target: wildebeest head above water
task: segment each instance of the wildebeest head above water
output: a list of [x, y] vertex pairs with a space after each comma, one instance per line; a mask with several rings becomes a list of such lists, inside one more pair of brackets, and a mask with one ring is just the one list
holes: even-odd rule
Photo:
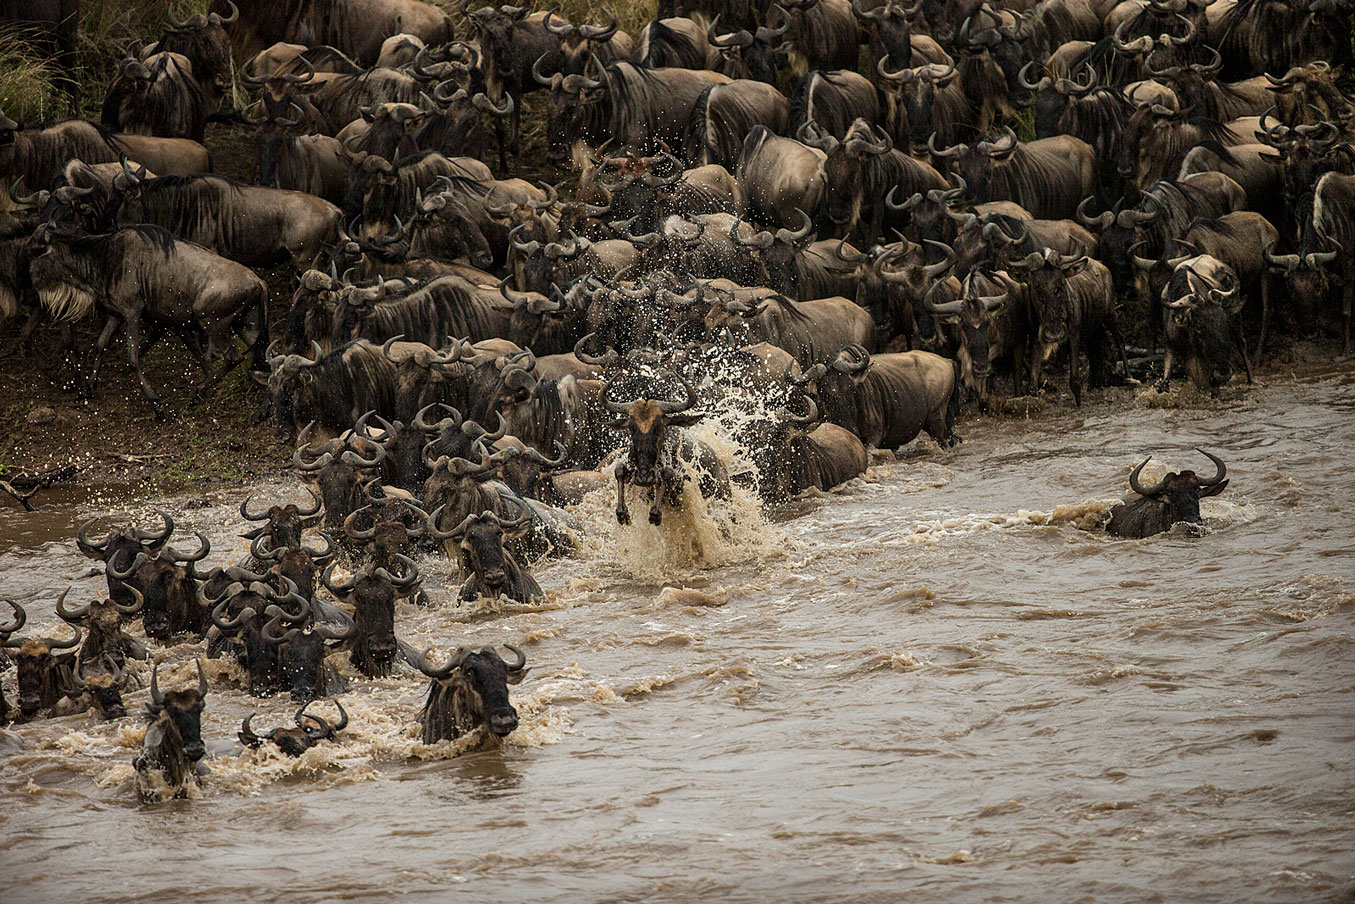
[[446, 739], [453, 739], [479, 728], [497, 737], [505, 737], [519, 726], [518, 713], [510, 702], [507, 687], [520, 682], [527, 672], [525, 654], [515, 646], [504, 644], [516, 657], [513, 663], [505, 662], [490, 645], [476, 651], [460, 646], [445, 665], [434, 667], [427, 661], [431, 650], [426, 650], [418, 659], [418, 668], [431, 678], [428, 698], [419, 716], [422, 727], [422, 742], [429, 744]]
[[339, 731], [348, 726], [349, 718], [341, 703], [335, 699], [340, 718], [333, 723], [324, 718], [306, 712], [309, 703], [301, 707], [294, 716], [296, 728], [274, 728], [259, 736], [251, 729], [252, 714], [243, 720], [239, 736], [242, 743], [254, 748], [260, 747], [264, 741], [271, 741], [285, 754], [295, 758], [322, 740], [334, 739]]
[[1220, 494], [1228, 485], [1226, 464], [1218, 457], [1203, 450], [1198, 450], [1216, 465], [1216, 472], [1211, 478], [1203, 478], [1190, 470], [1169, 473], [1157, 484], [1145, 487], [1139, 480], [1139, 474], [1151, 457], [1136, 466], [1129, 476], [1129, 484], [1139, 498], [1113, 507], [1107, 528], [1108, 532], [1121, 537], [1142, 538], [1169, 530], [1175, 523], [1202, 524], [1199, 505], [1200, 499]]

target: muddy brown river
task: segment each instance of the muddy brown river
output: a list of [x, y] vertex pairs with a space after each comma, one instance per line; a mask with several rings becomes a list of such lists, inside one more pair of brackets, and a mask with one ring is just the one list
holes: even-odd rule
[[[876, 460], [867, 477], [762, 518], [753, 505], [733, 506], [714, 524], [616, 527], [609, 498], [591, 500], [578, 513], [589, 535], [582, 555], [535, 570], [551, 601], [541, 607], [455, 606], [455, 569], [430, 557], [423, 564], [433, 608], [399, 607], [396, 630], [416, 647], [511, 641], [525, 648], [531, 672], [512, 692], [522, 725], [499, 749], [419, 744], [415, 718], [427, 681], [403, 668], [389, 679], [355, 680], [345, 699], [353, 719], [338, 741], [289, 761], [274, 749], [243, 750], [234, 735], [243, 716], [258, 708], [256, 726], [281, 724], [295, 708], [286, 698], [250, 699], [237, 666], [213, 661], [204, 730], [212, 769], [196, 799], [140, 804], [129, 767], [145, 727], [140, 715], [105, 724], [86, 714], [19, 725], [0, 735], [0, 902], [24, 902], [448, 900], [621, 902], [1022, 901], [1351, 901], [1355, 891], [1355, 617], [1355, 368], [1273, 379], [1228, 401], [1135, 407], [1129, 389], [1094, 396], [1083, 410], [1050, 406], [1030, 419], [965, 420], [962, 445], [944, 452], [925, 440], [895, 461]], [[0, 508], [0, 594], [28, 605], [31, 625], [56, 631], [51, 601], [68, 582], [91, 594], [103, 584], [71, 542], [82, 518], [110, 512], [109, 524], [163, 505], [214, 539], [212, 565], [244, 553], [237, 493], [136, 504], [52, 496], [35, 516]], [[1210, 468], [1193, 446], [1217, 452], [1229, 463], [1230, 489], [1202, 505], [1208, 532], [1121, 542], [1085, 529], [1125, 487], [1128, 470], [1147, 453], [1175, 467]], [[201, 643], [167, 648], [161, 682], [188, 684]], [[302, 498], [290, 476], [253, 488], [268, 496]], [[126, 697], [133, 713], [147, 701], [144, 689]], [[13, 669], [2, 678], [13, 701]]]

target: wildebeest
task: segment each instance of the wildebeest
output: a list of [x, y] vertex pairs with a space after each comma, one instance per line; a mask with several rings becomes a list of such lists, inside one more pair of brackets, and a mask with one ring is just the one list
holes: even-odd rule
[[859, 231], [869, 245], [880, 235], [886, 208], [883, 200], [890, 192], [897, 191], [910, 196], [916, 193], [950, 189], [946, 180], [930, 166], [894, 149], [892, 138], [863, 119], [856, 119], [841, 142], [834, 137], [813, 134], [818, 130], [808, 124], [802, 131], [799, 139], [825, 152], [825, 215], [844, 235], [853, 236]]
[[752, 128], [745, 139], [737, 166], [736, 177], [744, 192], [750, 214], [765, 222], [788, 224], [796, 221], [796, 211], [801, 210], [812, 216], [820, 209], [825, 197], [826, 187], [825, 165], [827, 154], [792, 139], [776, 136], [767, 126], [757, 125]]
[[266, 741], [272, 741], [286, 756], [297, 757], [321, 741], [335, 739], [338, 732], [348, 726], [349, 718], [340, 701], [336, 699], [334, 703], [338, 710], [339, 719], [331, 724], [327, 719], [307, 712], [310, 702], [302, 706], [294, 716], [295, 728], [272, 728], [260, 736], [252, 730], [251, 721], [256, 713], [246, 717], [243, 721], [238, 735], [242, 743], [256, 749]]
[[525, 654], [515, 646], [504, 644], [516, 657], [512, 663], [505, 662], [491, 646], [474, 651], [467, 647], [459, 647], [444, 665], [434, 666], [429, 661], [430, 649], [423, 652], [418, 661], [418, 668], [431, 679], [427, 699], [419, 715], [422, 743], [429, 744], [452, 739], [479, 730], [487, 736], [503, 738], [518, 726], [518, 714], [510, 702], [507, 685], [519, 683], [527, 672]]
[[977, 271], [965, 278], [960, 298], [938, 303], [933, 299], [947, 290], [945, 281], [937, 280], [924, 297], [924, 305], [940, 324], [953, 328], [956, 335], [956, 356], [959, 363], [961, 382], [977, 395], [981, 412], [988, 408], [994, 364], [1001, 366], [1011, 375], [1014, 390], [1019, 394], [1026, 381], [1025, 367], [1028, 350], [1030, 319], [1026, 306], [1013, 297], [1015, 286], [1011, 283]]
[[130, 134], [186, 138], [202, 143], [206, 120], [206, 99], [194, 75], [191, 62], [180, 54], [159, 52], [140, 59], [131, 52], [120, 64], [119, 73], [109, 87], [101, 112], [101, 123], [112, 131]]
[[[4, 652], [3, 642], [23, 627], [27, 619], [26, 610], [19, 604], [10, 600], [2, 600], [13, 609], [13, 621], [7, 624], [0, 625], [0, 672], [7, 670], [10, 661], [8, 656]], [[0, 692], [0, 725], [7, 724], [10, 720], [10, 708], [4, 697], [2, 689]]]
[[782, 0], [781, 6], [789, 13], [790, 31], [782, 41], [791, 76], [797, 78], [812, 70], [849, 69], [855, 66], [862, 38], [850, 0]]
[[501, 519], [493, 510], [469, 515], [451, 531], [442, 531], [430, 526], [430, 536], [436, 539], [457, 541], [462, 573], [464, 581], [458, 595], [459, 600], [471, 600], [481, 597], [493, 600], [501, 597], [523, 603], [533, 603], [545, 596], [533, 577], [504, 544], [530, 529], [531, 515], [523, 504], [521, 516], [511, 520]]
[[239, 511], [242, 518], [251, 522], [264, 522], [260, 527], [254, 528], [241, 535], [245, 539], [252, 541], [261, 536], [267, 536], [270, 548], [301, 547], [302, 533], [306, 528], [313, 527], [320, 522], [321, 498], [313, 489], [305, 488], [312, 500], [309, 509], [293, 503], [270, 506], [260, 512], [251, 512], [249, 507], [254, 495], [248, 495], [241, 503]]
[[37, 188], [49, 186], [72, 158], [90, 164], [116, 162], [125, 157], [161, 175], [185, 175], [211, 171], [211, 158], [203, 146], [188, 139], [116, 134], [101, 126], [81, 120], [70, 120], [43, 128], [25, 129], [0, 112], [0, 181], [12, 185], [21, 178], [26, 186]]
[[172, 3], [168, 11], [169, 29], [163, 32], [153, 47], [154, 51], [180, 54], [191, 62], [194, 76], [213, 107], [221, 96], [222, 83], [229, 81], [231, 66], [230, 46], [225, 27], [235, 25], [239, 18], [239, 10], [231, 0], [226, 0], [230, 12], [224, 15], [216, 12], [207, 15], [195, 14], [180, 20], [175, 16]]
[[766, 460], [760, 468], [759, 490], [764, 499], [771, 501], [783, 501], [806, 489], [813, 488], [827, 490], [865, 473], [868, 463], [868, 454], [865, 446], [856, 434], [830, 421], [808, 430], [817, 417], [817, 409], [812, 399], [807, 399], [808, 411], [804, 416], [784, 411], [771, 431]]
[[867, 348], [875, 347], [874, 324], [869, 312], [848, 299], [840, 297], [816, 299], [800, 302], [774, 294], [755, 302], [736, 299], [715, 302], [706, 318], [707, 332], [716, 332], [728, 327], [734, 342], [743, 345], [764, 341], [780, 347], [793, 355], [802, 368], [809, 368], [836, 355], [839, 349], [849, 345], [860, 345]]
[[121, 627], [123, 619], [133, 617], [141, 611], [144, 600], [139, 590], [130, 584], [128, 588], [136, 602], [129, 606], [122, 606], [109, 599], [97, 600], [69, 609], [64, 602], [70, 590], [63, 592], [56, 602], [56, 615], [69, 624], [83, 626], [87, 635], [77, 655], [77, 661], [94, 663], [103, 659], [118, 667], [123, 666], [127, 659], [146, 659], [148, 654], [145, 645], [124, 633]]
[[[110, 530], [101, 543], [92, 540], [88, 532], [95, 519], [83, 523], [77, 533], [77, 547], [82, 554], [91, 559], [102, 562], [107, 566], [122, 563], [123, 567], [129, 564], [142, 552], [154, 553], [166, 544], [174, 531], [174, 519], [167, 513], [158, 509], [154, 513], [162, 519], [162, 527], [157, 532], [132, 526]], [[110, 598], [126, 611], [134, 611], [140, 604], [129, 591], [128, 584], [109, 575], [107, 582]]]
[[396, 600], [414, 594], [419, 581], [419, 570], [412, 560], [400, 555], [399, 560], [405, 571], [398, 576], [381, 567], [361, 570], [347, 582], [334, 583], [331, 577], [334, 563], [327, 565], [321, 577], [323, 585], [339, 599], [353, 605], [356, 630], [349, 644], [349, 657], [354, 667], [369, 677], [380, 677], [389, 674], [398, 648], [394, 624]]
[[267, 385], [278, 442], [291, 443], [296, 437], [298, 428], [312, 421], [332, 434], [338, 434], [350, 427], [365, 411], [374, 410], [388, 417], [401, 416], [395, 366], [380, 347], [362, 339], [338, 346], [327, 354], [315, 346], [312, 359], [300, 354], [277, 355], [270, 358], [270, 374], [265, 378], [255, 377]]
[[144, 598], [140, 611], [146, 636], [163, 642], [180, 633], [187, 633], [199, 639], [208, 627], [207, 613], [197, 604], [197, 586], [200, 579], [195, 570], [195, 563], [206, 557], [212, 547], [204, 534], [198, 532], [199, 547], [194, 553], [183, 553], [167, 545], [152, 554], [140, 551], [128, 567], [123, 568], [110, 561], [106, 568], [109, 580], [134, 581]]
[[952, 362], [930, 352], [918, 351], [873, 356], [858, 345], [843, 348], [831, 361], [810, 367], [795, 383], [814, 384], [825, 419], [855, 433], [866, 446], [892, 450], [912, 441], [924, 428], [940, 446], [949, 447], [960, 440], [952, 433], [959, 402], [956, 368]]
[[1042, 368], [1062, 345], [1067, 345], [1069, 357], [1069, 385], [1077, 406], [1081, 404], [1083, 382], [1080, 374], [1080, 356], [1085, 350], [1089, 369], [1088, 384], [1093, 388], [1107, 384], [1112, 354], [1117, 349], [1124, 355], [1110, 274], [1105, 266], [1083, 254], [1064, 255], [1047, 247], [1043, 252], [1033, 252], [1009, 266], [1009, 270], [1026, 284], [1036, 331], [1036, 346], [1031, 362], [1033, 387], [1039, 388]]
[[660, 140], [679, 147], [700, 95], [711, 85], [730, 83], [729, 77], [711, 71], [667, 68], [645, 69], [626, 61], [603, 65], [595, 56], [588, 69], [597, 76], [557, 74], [550, 79], [533, 70], [539, 81], [552, 86], [547, 135], [547, 153], [550, 160], [561, 161], [568, 155], [570, 146], [579, 141], [595, 148], [609, 138], [625, 146], [652, 147]]
[[[434, 5], [416, 0], [239, 0], [240, 17], [231, 30], [231, 41], [238, 52], [250, 56], [279, 41], [333, 46], [352, 57], [361, 66], [376, 64], [385, 38], [402, 33], [414, 35], [428, 45], [438, 45], [450, 42], [455, 38], [452, 19]], [[212, 0], [209, 11], [220, 14], [227, 13], [230, 0]]]
[[[545, 28], [544, 21], [547, 14], [530, 12], [528, 6], [484, 7], [470, 12], [466, 20], [478, 37], [480, 52], [480, 68], [484, 74], [486, 94], [496, 102], [507, 96], [519, 98], [538, 87], [531, 74], [533, 63], [545, 54], [549, 66], [552, 56], [558, 55], [558, 38]], [[509, 136], [515, 158], [519, 155], [518, 141], [521, 105], [517, 103], [511, 115]], [[496, 120], [501, 168], [505, 165], [506, 143], [502, 134], [502, 120]]]
[[1167, 348], [1160, 386], [1168, 385], [1176, 358], [1183, 358], [1195, 388], [1216, 394], [1231, 376], [1234, 344], [1241, 353], [1249, 383], [1252, 378], [1246, 343], [1236, 319], [1243, 305], [1240, 280], [1227, 264], [1210, 255], [1201, 254], [1177, 262], [1161, 295]]
[[[211, 608], [210, 619], [221, 638], [233, 638], [238, 662], [247, 670], [249, 693], [254, 696], [270, 696], [284, 687], [278, 654], [278, 632], [264, 633], [273, 619], [290, 624], [302, 624], [310, 615], [310, 603], [299, 594], [295, 583], [283, 577], [284, 592], [279, 592], [270, 582], [271, 576], [248, 573], [231, 565], [223, 569], [214, 569], [199, 590], [199, 599], [203, 606]], [[209, 652], [215, 650], [219, 641], [215, 636], [209, 644]], [[224, 584], [218, 595], [213, 593], [214, 586]], [[232, 578], [240, 578], [227, 583]]]
[[[790, 27], [789, 16], [783, 8], [773, 2], [768, 13], [766, 24], [751, 31], [746, 28], [737, 28], [734, 32], [723, 33], [719, 21], [725, 11], [715, 16], [707, 30], [707, 41], [718, 54], [718, 59], [712, 68], [734, 79], [756, 80], [775, 87], [780, 81], [780, 60], [784, 55], [780, 47]], [[780, 14], [780, 21], [773, 26], [772, 13]]]
[[[39, 711], [53, 706], [65, 696], [65, 688], [72, 686], [76, 658], [74, 653], [58, 654], [53, 651], [73, 649], [81, 643], [82, 635], [79, 626], [74, 626], [75, 636], [67, 640], [52, 638], [17, 638], [6, 636], [0, 646], [11, 650], [18, 674], [18, 704], [21, 717], [26, 721], [35, 717]], [[22, 619], [13, 631], [23, 624]]]
[[1146, 487], [1139, 482], [1139, 474], [1151, 457], [1138, 464], [1129, 475], [1129, 484], [1138, 497], [1129, 502], [1122, 502], [1111, 509], [1111, 517], [1106, 526], [1107, 532], [1121, 537], [1139, 539], [1167, 531], [1175, 524], [1181, 522], [1194, 525], [1202, 525], [1199, 507], [1199, 499], [1221, 494], [1228, 484], [1226, 466], [1220, 458], [1201, 449], [1197, 449], [1216, 465], [1216, 474], [1206, 479], [1189, 470], [1168, 473], [1159, 483]]
[[260, 186], [247, 186], [223, 177], [209, 176], [143, 178], [128, 167], [114, 186], [119, 191], [115, 210], [103, 226], [144, 223], [160, 226], [183, 241], [197, 243], [225, 257], [250, 266], [270, 266], [289, 260], [302, 269], [310, 267], [323, 248], [334, 245], [342, 232], [342, 213], [335, 205], [306, 193]]
[[163, 800], [172, 797], [187, 797], [189, 782], [196, 782], [201, 768], [199, 763], [206, 751], [201, 736], [201, 717], [208, 689], [208, 683], [200, 660], [195, 660], [199, 678], [197, 687], [161, 692], [158, 685], [158, 661], [153, 668], [150, 687], [151, 702], [147, 708], [152, 720], [145, 733], [141, 754], [133, 760], [144, 799]]
[[788, 100], [772, 85], [749, 79], [739, 79], [726, 84], [712, 85], [703, 92], [695, 105], [685, 145], [687, 159], [695, 164], [718, 164], [731, 170], [738, 164], [745, 138], [756, 125], [763, 125], [774, 134], [782, 134], [790, 121]]
[[[100, 309], [106, 319], [93, 351], [91, 366], [85, 376], [86, 392], [96, 383], [99, 359], [121, 324], [127, 337], [128, 356], [146, 398], [158, 417], [166, 417], [160, 397], [144, 374], [141, 360], [142, 346], [154, 343], [167, 328], [175, 332], [197, 359], [204, 374], [190, 403], [196, 405], [245, 357], [231, 337], [239, 337], [252, 352], [255, 372], [265, 371], [267, 289], [263, 281], [245, 266], [225, 259], [196, 244], [179, 240], [156, 225], [137, 225], [101, 235], [61, 232], [45, 227], [35, 239], [42, 249], [29, 266], [34, 285], [45, 309], [57, 321], [74, 321]], [[210, 362], [223, 355], [222, 365], [213, 374]]]
[[852, 70], [835, 71], [814, 71], [805, 76], [795, 87], [790, 96], [790, 129], [797, 131], [807, 123], [814, 123], [823, 134], [843, 140], [854, 121], [863, 119], [872, 124], [880, 119], [877, 95], [874, 86], [863, 76]]
[[1019, 204], [1037, 218], [1048, 219], [1071, 218], [1082, 200], [1095, 192], [1096, 151], [1084, 141], [1065, 135], [1023, 143], [1018, 142], [1014, 133], [1007, 127], [1002, 137], [994, 141], [979, 141], [972, 145], [962, 144], [942, 149], [929, 140], [932, 153], [940, 159], [951, 162], [952, 168], [964, 178], [975, 201], [1010, 200]]
[[1306, 254], [1315, 254], [1320, 246], [1341, 248], [1339, 281], [1342, 286], [1342, 314], [1344, 322], [1343, 354], [1349, 355], [1352, 347], [1352, 320], [1355, 313], [1355, 266], [1349, 249], [1355, 248], [1355, 176], [1339, 172], [1328, 172], [1318, 180], [1314, 192], [1311, 233], [1307, 238], [1307, 246], [1303, 249]]
[[606, 410], [619, 417], [610, 426], [627, 432], [629, 442], [614, 470], [617, 489], [616, 515], [618, 523], [630, 524], [630, 514], [625, 501], [625, 488], [628, 483], [650, 490], [649, 522], [657, 526], [662, 521], [664, 507], [673, 508], [681, 504], [683, 487], [693, 477], [687, 470], [688, 465], [696, 469], [695, 478], [703, 498], [728, 497], [730, 491], [726, 470], [710, 447], [693, 437], [685, 428], [694, 425], [702, 415], [689, 412], [695, 402], [695, 394], [685, 381], [681, 381], [686, 396], [681, 402], [641, 398], [628, 402], [613, 402], [605, 389], [601, 400]]

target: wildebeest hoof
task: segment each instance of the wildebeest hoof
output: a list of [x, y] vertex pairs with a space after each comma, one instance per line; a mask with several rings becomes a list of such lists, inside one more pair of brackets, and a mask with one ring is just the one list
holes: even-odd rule
[[649, 511], [648, 520], [653, 525], [660, 525], [662, 521], [662, 510], [655, 508]]
[[626, 525], [630, 524], [631, 520], [629, 512], [623, 508], [618, 508], [616, 511], [616, 517], [619, 524]]

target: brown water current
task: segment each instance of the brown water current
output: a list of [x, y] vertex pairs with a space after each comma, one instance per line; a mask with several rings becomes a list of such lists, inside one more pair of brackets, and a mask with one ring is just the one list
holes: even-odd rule
[[[513, 693], [522, 726], [499, 748], [420, 744], [414, 721], [427, 681], [402, 667], [391, 679], [353, 681], [348, 730], [297, 760], [241, 748], [235, 736], [241, 717], [258, 708], [257, 725], [280, 725], [296, 708], [286, 698], [248, 698], [238, 667], [213, 661], [204, 730], [212, 770], [196, 799], [141, 805], [131, 782], [147, 691], [128, 694], [129, 718], [104, 724], [87, 714], [24, 724], [0, 734], [0, 902], [246, 901], [448, 900], [466, 894], [487, 901], [900, 901], [907, 895], [945, 901], [1350, 901], [1355, 893], [1355, 546], [1350, 500], [1355, 487], [1355, 369], [1275, 379], [1226, 402], [1195, 401], [1184, 407], [1132, 406], [1128, 389], [1093, 398], [1082, 410], [1046, 407], [1036, 418], [962, 422], [963, 444], [944, 452], [925, 439], [897, 461], [878, 459], [867, 477], [759, 519], [752, 504], [736, 505], [698, 548], [677, 548], [684, 526], [617, 528], [610, 497], [592, 499], [577, 513], [590, 536], [580, 557], [536, 568], [550, 601], [544, 606], [455, 606], [456, 569], [430, 557], [423, 564], [434, 608], [399, 607], [396, 630], [416, 647], [511, 641], [524, 647], [531, 671]], [[29, 605], [30, 625], [55, 631], [52, 599], [69, 581], [90, 595], [104, 584], [71, 542], [81, 518], [113, 510], [109, 523], [149, 513], [95, 500], [55, 499], [35, 516], [0, 508], [0, 593]], [[1128, 470], [1142, 458], [1209, 471], [1195, 445], [1218, 453], [1229, 463], [1230, 489], [1202, 505], [1208, 531], [1123, 542], [1086, 529], [1124, 489]], [[212, 564], [244, 553], [237, 494], [158, 502], [213, 538]], [[164, 650], [166, 686], [190, 683], [199, 643]], [[290, 478], [253, 488], [268, 497], [302, 498]], [[2, 678], [13, 701], [13, 669]]]

